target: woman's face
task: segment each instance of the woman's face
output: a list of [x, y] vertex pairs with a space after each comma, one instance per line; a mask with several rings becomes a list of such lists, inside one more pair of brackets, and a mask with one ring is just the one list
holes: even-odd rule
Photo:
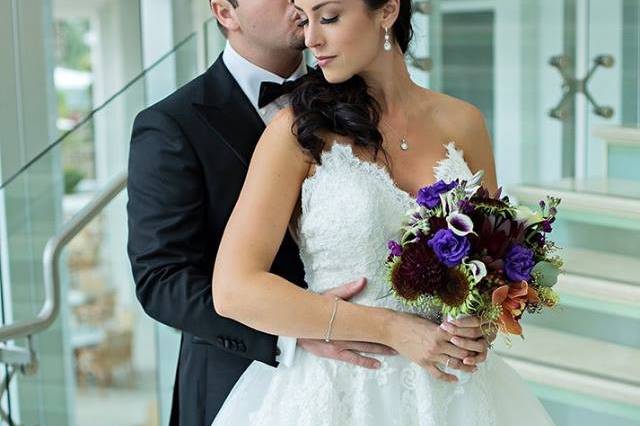
[[379, 13], [371, 12], [363, 0], [295, 0], [295, 5], [301, 16], [300, 24], [304, 29], [305, 44], [316, 58], [327, 81], [334, 83], [340, 83], [367, 69], [383, 51], [384, 33], [380, 23]]

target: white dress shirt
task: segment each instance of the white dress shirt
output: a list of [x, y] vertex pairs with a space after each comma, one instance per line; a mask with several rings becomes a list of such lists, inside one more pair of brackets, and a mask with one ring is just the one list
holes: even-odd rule
[[[254, 64], [236, 52], [228, 41], [221, 57], [224, 63], [238, 84], [267, 126], [279, 110], [288, 105], [288, 96], [284, 95], [262, 108], [258, 108], [258, 104], [260, 89], [260, 85], [263, 81], [281, 84], [285, 81], [292, 81], [304, 76], [307, 72], [306, 62], [302, 59], [300, 64], [293, 74], [287, 78], [283, 78], [264, 69]], [[276, 357], [276, 361], [285, 366], [291, 366], [296, 349], [297, 339], [292, 337], [280, 336], [277, 341], [277, 346], [281, 353]]]
[[267, 126], [279, 110], [288, 105], [288, 96], [282, 96], [271, 103], [262, 108], [258, 108], [258, 104], [261, 82], [271, 82], [280, 84], [286, 81], [293, 81], [307, 74], [307, 66], [303, 58], [297, 69], [287, 78], [283, 78], [254, 64], [236, 52], [228, 41], [222, 56], [223, 61], [238, 84]]

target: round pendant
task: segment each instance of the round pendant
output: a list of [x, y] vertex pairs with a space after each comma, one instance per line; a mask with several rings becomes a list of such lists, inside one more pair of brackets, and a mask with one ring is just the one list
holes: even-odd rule
[[405, 139], [402, 139], [401, 144], [400, 142], [400, 147], [403, 151], [407, 151], [409, 147], [408, 144]]

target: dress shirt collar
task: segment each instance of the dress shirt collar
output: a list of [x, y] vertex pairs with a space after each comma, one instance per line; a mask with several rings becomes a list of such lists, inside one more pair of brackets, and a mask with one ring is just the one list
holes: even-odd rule
[[259, 110], [258, 104], [260, 89], [260, 84], [264, 81], [272, 82], [280, 84], [286, 81], [293, 81], [307, 74], [307, 67], [303, 58], [300, 64], [293, 74], [287, 78], [283, 78], [254, 64], [239, 54], [231, 45], [227, 40], [222, 59], [224, 63], [242, 90], [246, 95], [256, 110]]

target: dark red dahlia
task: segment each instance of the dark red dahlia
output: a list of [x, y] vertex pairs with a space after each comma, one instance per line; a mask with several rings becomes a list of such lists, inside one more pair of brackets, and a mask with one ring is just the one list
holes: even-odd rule
[[477, 238], [473, 242], [473, 247], [475, 251], [482, 253], [494, 260], [501, 259], [505, 256], [506, 252], [510, 245], [514, 243], [520, 244], [525, 240], [526, 230], [524, 224], [511, 219], [494, 216], [485, 216], [480, 227], [474, 229], [479, 229]]
[[436, 293], [437, 289], [444, 285], [447, 275], [447, 269], [439, 260], [431, 248], [422, 240], [418, 241], [404, 246], [403, 252], [400, 261], [394, 265], [391, 278], [394, 289], [400, 296], [408, 300], [414, 300], [423, 295], [432, 295]]
[[439, 230], [448, 228], [448, 224], [446, 220], [446, 218], [433, 216], [429, 218], [430, 234], [435, 234]]
[[458, 268], [450, 268], [447, 272], [447, 279], [445, 279], [444, 285], [441, 285], [436, 292], [439, 298], [447, 305], [456, 307], [461, 305], [464, 303], [468, 296], [470, 288], [470, 284], [467, 276]]

